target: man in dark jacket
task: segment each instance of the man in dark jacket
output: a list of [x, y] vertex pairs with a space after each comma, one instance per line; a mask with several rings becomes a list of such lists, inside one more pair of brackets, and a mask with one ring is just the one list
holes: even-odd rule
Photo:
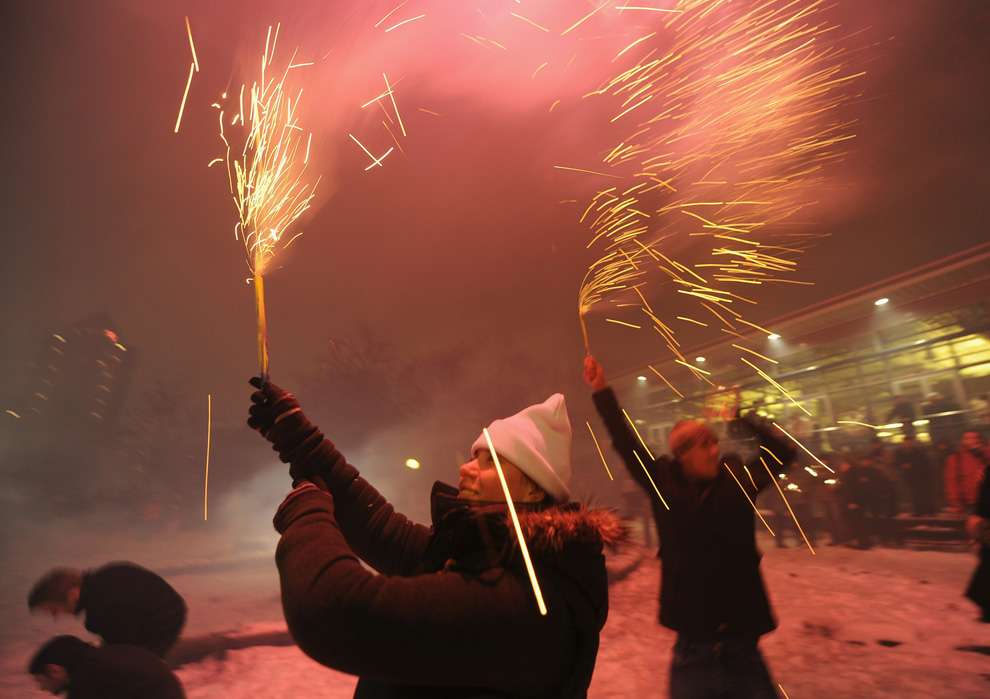
[[437, 483], [432, 492], [433, 527], [412, 523], [385, 500], [303, 414], [294, 397], [267, 382], [254, 394], [249, 425], [264, 434], [289, 468], [295, 487], [276, 512], [274, 524], [282, 536], [276, 552], [284, 612], [289, 630], [301, 649], [317, 662], [360, 677], [354, 697], [586, 697], [607, 612], [607, 582], [602, 546], [620, 541], [625, 530], [610, 513], [569, 503], [571, 431], [562, 394], [494, 423], [487, 429], [520, 523], [546, 613], [542, 615], [513, 526], [493, 456], [483, 434], [472, 447], [473, 460], [461, 467], [458, 488]]
[[670, 673], [670, 697], [721, 697], [758, 698], [778, 696], [757, 646], [760, 636], [776, 628], [759, 568], [760, 556], [755, 543], [755, 502], [758, 492], [770, 483], [776, 471], [794, 462], [794, 451], [761, 427], [755, 429], [762, 446], [751, 463], [745, 465], [735, 456], [719, 459], [718, 438], [707, 424], [692, 420], [680, 420], [671, 431], [670, 446], [675, 458], [652, 457], [636, 437], [606, 381], [601, 365], [592, 357], [586, 357], [584, 378], [594, 391], [593, 401], [630, 474], [652, 495], [653, 510], [661, 544], [660, 623], [677, 632]]
[[93, 570], [83, 571], [73, 568], [57, 568], [46, 573], [33, 587], [27, 600], [31, 611], [49, 611], [55, 619], [61, 614], [85, 615], [85, 629], [102, 638], [104, 644], [124, 644], [142, 647], [162, 658], [172, 648], [185, 622], [186, 606], [182, 597], [159, 575], [129, 562], [116, 562]]
[[975, 512], [968, 517], [966, 525], [967, 532], [978, 545], [979, 563], [964, 594], [979, 606], [981, 611], [980, 621], [990, 624], [990, 472], [990, 465], [985, 465], [978, 480], [979, 494]]
[[163, 661], [148, 651], [134, 646], [122, 645], [95, 647], [74, 636], [59, 636], [48, 641], [35, 655], [29, 663], [28, 672], [35, 677], [40, 689], [56, 695], [66, 692], [68, 699], [183, 699], [184, 695], [180, 682]]
[[931, 516], [935, 515], [934, 494], [931, 462], [923, 446], [919, 445], [916, 440], [913, 432], [907, 430], [900, 445], [894, 454], [893, 461], [896, 468], [901, 475], [911, 495], [913, 506], [913, 513], [915, 517]]

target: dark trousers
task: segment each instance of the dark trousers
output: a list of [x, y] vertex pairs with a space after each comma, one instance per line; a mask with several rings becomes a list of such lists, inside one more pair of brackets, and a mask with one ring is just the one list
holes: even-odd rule
[[936, 510], [935, 504], [934, 491], [927, 473], [912, 476], [907, 482], [912, 499], [914, 511], [914, 516], [931, 516], [935, 514]]
[[778, 694], [757, 646], [758, 638], [728, 638], [716, 641], [701, 641], [678, 635], [673, 651], [670, 675], [670, 699], [778, 699]]

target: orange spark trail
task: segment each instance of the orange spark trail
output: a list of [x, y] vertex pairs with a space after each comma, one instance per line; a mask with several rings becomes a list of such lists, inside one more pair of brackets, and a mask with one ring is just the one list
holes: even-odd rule
[[744, 495], [750, 503], [756, 513], [767, 528], [771, 535], [776, 536], [762, 515], [738, 478], [732, 471], [724, 461], [723, 464], [727, 470], [740, 487]]
[[484, 427], [483, 431], [494, 462], [501, 486], [506, 500], [520, 548], [539, 608], [541, 615], [546, 615], [547, 611], [540, 587], [538, 583], [528, 550], [504, 474], [500, 465], [499, 459], [487, 429]]
[[212, 410], [211, 403], [211, 394], [208, 394], [208, 421], [207, 440], [206, 463], [205, 477], [204, 494], [204, 521], [207, 520], [208, 493], [209, 464], [210, 448], [211, 426], [211, 414]]
[[667, 510], [670, 510], [669, 506], [666, 502], [653, 479], [642, 460], [637, 451], [633, 452], [639, 462], [656, 493]]
[[392, 103], [396, 117], [399, 123], [403, 136], [407, 137], [405, 129], [395, 101], [395, 97], [386, 75], [383, 72], [383, 77], [385, 82], [387, 91]]
[[174, 130], [175, 133], [178, 133], [184, 109], [191, 83], [192, 77], [194, 72], [195, 64], [193, 63], [190, 67], [189, 75], [181, 103]]
[[766, 469], [781, 496], [797, 527], [813, 555], [815, 555], [815, 552], [798, 520], [784, 494], [775, 475], [773, 473], [762, 457], [761, 456], [761, 461]]
[[395, 12], [406, 4], [407, 4], [409, 0], [405, 1], [386, 14], [379, 22], [374, 25], [376, 28], [382, 24], [385, 20]]
[[817, 462], [822, 466], [832, 473], [836, 472], [829, 467], [799, 441], [783, 429], [780, 425], [773, 421], [773, 426], [780, 430], [783, 434], [793, 441], [807, 453]]
[[199, 66], [194, 44], [193, 41], [190, 24], [188, 16], [186, 16], [185, 20], [193, 62], [196, 72], [199, 72]]
[[614, 481], [614, 478], [611, 473], [597, 439], [591, 427], [589, 422], [586, 422], [590, 433], [600, 456], [605, 467], [606, 471], [610, 478], [610, 480]]
[[418, 19], [421, 19], [427, 15], [423, 14], [403, 21], [385, 30], [386, 33], [391, 31], [403, 25]]
[[662, 375], [654, 367], [650, 366], [648, 367], [669, 386], [677, 395], [683, 398], [683, 394], [682, 394]]
[[623, 414], [630, 425], [637, 438], [651, 460], [655, 459], [648, 446], [641, 436], [633, 421], [626, 411], [622, 409]]

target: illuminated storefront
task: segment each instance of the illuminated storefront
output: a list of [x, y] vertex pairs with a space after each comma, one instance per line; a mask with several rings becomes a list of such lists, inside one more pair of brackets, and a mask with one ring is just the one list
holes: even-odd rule
[[[962, 427], [972, 426], [989, 431], [987, 395], [990, 391], [990, 244], [986, 244], [763, 324], [780, 336], [767, 337], [755, 329], [744, 335], [747, 346], [760, 354], [744, 355], [766, 378], [741, 359], [737, 337], [684, 351], [685, 357], [704, 357], [702, 365], [715, 385], [709, 385], [672, 360], [663, 360], [617, 378], [612, 383], [648, 441], [664, 446], [671, 427], [679, 418], [705, 415], [719, 426], [735, 406], [769, 416], [814, 450], [863, 449], [875, 433], [891, 443], [899, 440], [907, 424], [925, 443], [945, 439], [954, 444]], [[896, 396], [915, 410], [914, 420], [891, 416]], [[679, 389], [683, 396], [676, 395], [657, 373]]]

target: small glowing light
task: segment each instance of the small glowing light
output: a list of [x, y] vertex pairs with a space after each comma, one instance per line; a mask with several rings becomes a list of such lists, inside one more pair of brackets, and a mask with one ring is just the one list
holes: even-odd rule
[[705, 362], [706, 360], [706, 358], [702, 356], [698, 356], [700, 357], [696, 357], [696, 361], [700, 363], [701, 362]]
[[834, 485], [838, 482], [837, 481], [836, 479], [830, 479], [832, 478], [824, 480], [826, 481], [823, 482], [828, 485]]
[[646, 378], [648, 377], [641, 375], [637, 377], [638, 382], [639, 381], [644, 382], [648, 379]]
[[780, 335], [776, 333], [771, 333], [773, 334], [768, 335], [768, 339], [771, 340], [775, 340], [780, 339]]
[[885, 297], [879, 299], [875, 301], [875, 305], [878, 306], [882, 306], [888, 303], [889, 303], [889, 299]]
[[406, 460], [405, 465], [409, 468], [415, 470], [420, 468], [420, 463], [415, 459], [410, 458]]

